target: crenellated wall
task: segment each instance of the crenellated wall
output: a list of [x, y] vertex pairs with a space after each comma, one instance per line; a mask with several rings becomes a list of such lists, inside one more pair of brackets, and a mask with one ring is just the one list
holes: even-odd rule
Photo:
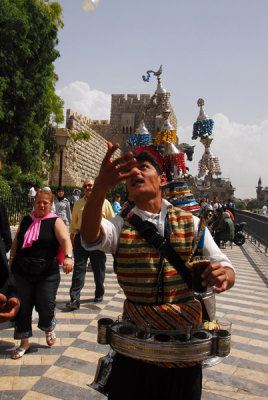
[[[121, 147], [124, 151], [128, 149], [126, 144], [130, 136], [134, 134], [139, 125], [141, 112], [144, 111], [144, 107], [150, 103], [151, 99], [151, 95], [147, 94], [128, 94], [127, 96], [123, 94], [112, 95], [110, 123], [110, 140], [113, 142], [119, 142]], [[162, 123], [161, 109], [157, 106], [147, 109], [145, 117], [145, 125], [151, 134], [153, 139], [155, 138], [157, 132], [161, 129]], [[170, 111], [171, 111], [169, 119], [174, 128], [177, 129], [177, 120], [169, 100], [171, 94], [167, 93], [167, 105]]]

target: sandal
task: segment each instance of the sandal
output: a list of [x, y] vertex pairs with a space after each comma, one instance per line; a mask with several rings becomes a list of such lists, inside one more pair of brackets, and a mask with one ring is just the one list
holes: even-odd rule
[[11, 356], [12, 357], [10, 358], [15, 360], [21, 358], [24, 354], [28, 352], [30, 348], [26, 349], [22, 347], [17, 347], [14, 351]]
[[46, 341], [48, 345], [49, 346], [53, 346], [55, 344], [56, 340], [56, 335], [54, 329], [49, 329], [51, 330], [47, 330], [45, 334], [46, 334]]

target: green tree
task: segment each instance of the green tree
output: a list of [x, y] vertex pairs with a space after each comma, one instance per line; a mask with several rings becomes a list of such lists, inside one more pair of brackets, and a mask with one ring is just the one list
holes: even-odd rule
[[58, 26], [62, 26], [60, 5], [55, 2], [32, 0], [1, 0], [0, 5], [0, 88], [0, 145], [7, 174], [11, 174], [10, 170], [19, 168], [24, 173], [35, 173], [41, 169], [41, 155], [44, 150], [44, 142], [42, 138], [43, 129], [51, 120], [51, 115], [57, 123], [63, 121], [63, 102], [55, 93], [54, 85], [57, 77], [54, 73], [53, 63], [60, 53], [56, 50]]
[[235, 208], [239, 210], [247, 209], [246, 208], [246, 203], [244, 201], [240, 200], [236, 200], [235, 203]]
[[259, 201], [256, 199], [251, 199], [247, 204], [247, 208], [250, 210], [258, 209], [259, 207]]
[[62, 28], [64, 27], [64, 24], [61, 18], [62, 10], [62, 9], [61, 5], [57, 2], [52, 2], [49, 0], [36, 0], [37, 3], [39, 3], [46, 13], [52, 22], [54, 23], [58, 26]]
[[108, 191], [106, 196], [109, 201], [112, 202], [113, 198], [114, 195], [118, 193], [121, 197], [121, 201], [122, 203], [125, 199], [127, 194], [127, 188], [125, 183], [121, 182], [116, 185], [116, 186], [112, 188]]
[[0, 175], [0, 196], [2, 197], [6, 197], [10, 196], [10, 188], [7, 181]]

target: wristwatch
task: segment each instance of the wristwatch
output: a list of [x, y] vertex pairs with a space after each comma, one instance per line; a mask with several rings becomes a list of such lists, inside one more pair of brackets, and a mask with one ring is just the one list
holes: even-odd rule
[[63, 257], [65, 258], [69, 258], [72, 259], [73, 258], [71, 254], [67, 254]]

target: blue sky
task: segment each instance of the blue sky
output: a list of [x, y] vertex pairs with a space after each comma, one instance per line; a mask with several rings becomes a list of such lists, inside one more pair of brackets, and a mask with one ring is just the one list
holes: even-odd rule
[[163, 64], [162, 84], [171, 94], [171, 102], [178, 119], [178, 134], [180, 142], [185, 142], [196, 145], [193, 162], [188, 165], [192, 174], [196, 174], [198, 162], [203, 152], [203, 144], [191, 140], [192, 125], [198, 114], [197, 100], [200, 96], [205, 99], [205, 112], [215, 120], [212, 151], [220, 160], [223, 177], [230, 178], [236, 189], [235, 195], [242, 198], [255, 197], [255, 188], [260, 175], [264, 185], [268, 186], [267, 152], [268, 144], [268, 55], [267, 51], [268, 25], [268, 0], [182, 0], [100, 0], [95, 13], [86, 13], [82, 7], [82, 0], [58, 0], [63, 8], [64, 29], [60, 31], [58, 48], [61, 56], [55, 63], [56, 72], [60, 76], [57, 85], [58, 92], [64, 100], [66, 108], [71, 108], [94, 119], [109, 119], [111, 94], [126, 93], [153, 93], [156, 87], [156, 81], [154, 77], [147, 83], [143, 82], [141, 76], [149, 69], [157, 70]]

